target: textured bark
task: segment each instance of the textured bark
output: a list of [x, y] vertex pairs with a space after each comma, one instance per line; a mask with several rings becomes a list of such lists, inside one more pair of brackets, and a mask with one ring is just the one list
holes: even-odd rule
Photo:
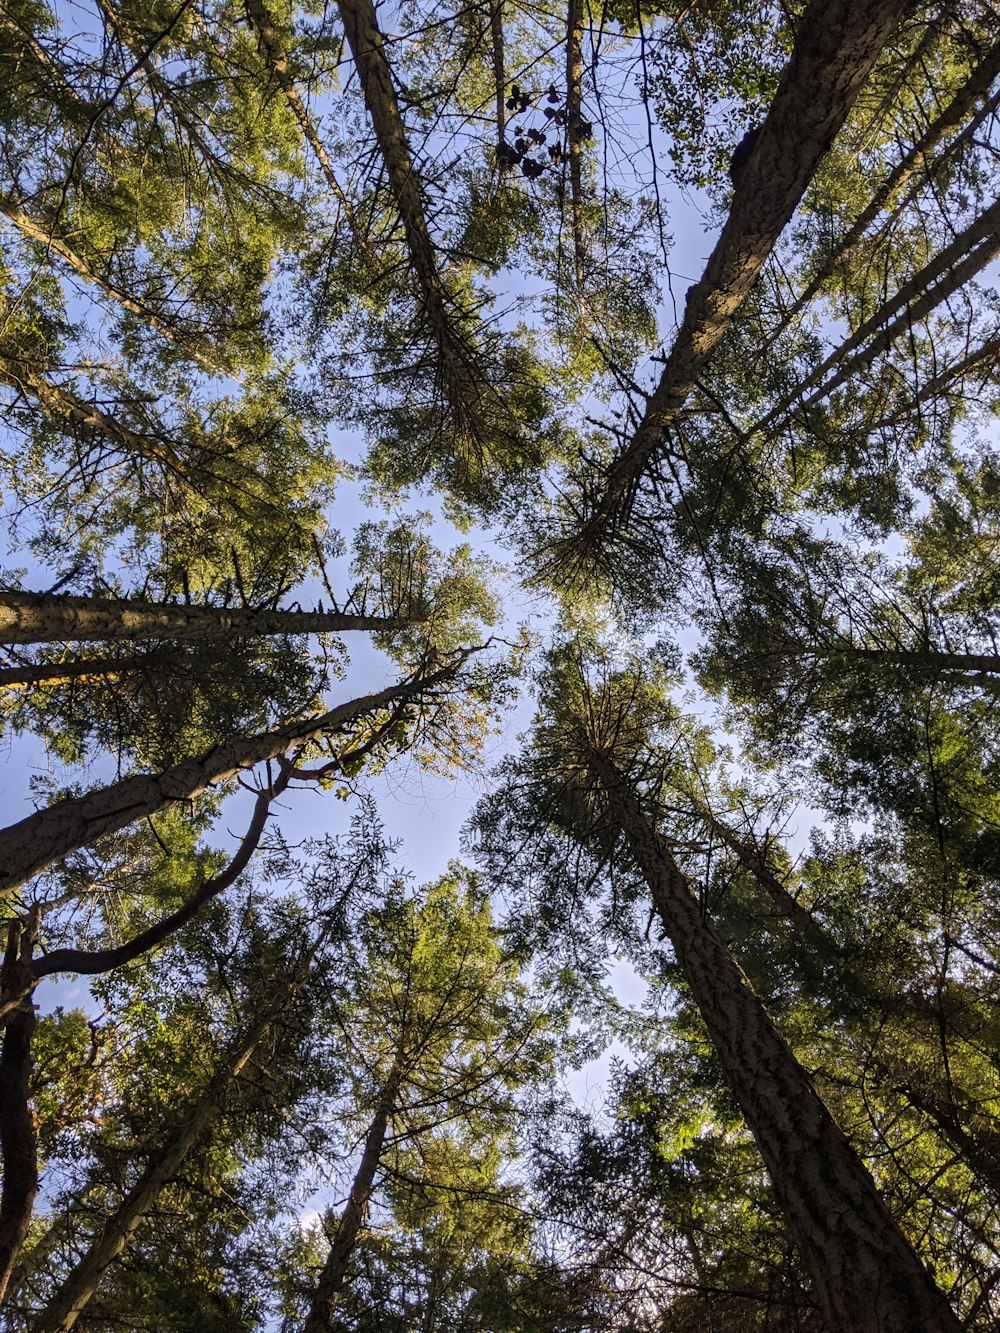
[[16, 921], [8, 925], [7, 946], [0, 985], [3, 1001], [17, 996], [13, 1012], [7, 1019], [0, 1055], [0, 1151], [3, 1167], [3, 1184], [0, 1196], [0, 1299], [2, 1303], [28, 1229], [38, 1185], [37, 1143], [33, 1117], [29, 1103], [29, 1082], [31, 1070], [31, 1042], [35, 1025], [35, 1012], [31, 999], [30, 959], [33, 928]]
[[436, 688], [454, 679], [455, 668], [447, 668], [426, 677], [393, 686], [341, 705], [326, 713], [290, 722], [273, 731], [222, 743], [201, 756], [190, 758], [160, 773], [133, 776], [78, 797], [61, 800], [0, 831], [0, 894], [7, 894], [46, 867], [102, 836], [119, 831], [137, 820], [153, 815], [179, 802], [187, 802], [211, 786], [257, 764], [284, 754], [298, 742], [322, 738], [369, 714], [415, 703], [432, 696]]
[[831, 1328], [860, 1333], [955, 1333], [962, 1327], [885, 1207], [869, 1174], [826, 1109], [808, 1077], [772, 1023], [744, 974], [705, 918], [690, 887], [663, 840], [649, 822], [629, 783], [604, 755], [592, 753], [591, 772], [606, 791], [611, 819], [620, 827], [650, 889], [653, 902], [771, 1178], [777, 1200], [814, 1283], [820, 1306]]
[[578, 295], [582, 294], [585, 276], [585, 249], [583, 233], [582, 138], [581, 132], [583, 63], [582, 43], [583, 37], [583, 0], [569, 0], [567, 19], [566, 82], [567, 139], [569, 155], [571, 225], [574, 259], [574, 277]]
[[506, 121], [506, 87], [503, 22], [503, 0], [490, 0], [490, 27], [495, 93], [498, 149], [503, 145], [505, 137]]
[[[777, 336], [808, 304], [855, 247], [878, 216], [952, 129], [959, 125], [980, 97], [984, 96], [1000, 72], [1000, 41], [987, 52], [949, 104], [931, 124], [887, 176], [866, 207], [831, 251], [820, 268], [786, 314], [773, 336]], [[994, 97], [968, 127], [972, 132], [991, 111], [996, 109], [998, 99]], [[971, 137], [963, 133], [948, 150], [948, 158]]]
[[[904, 1015], [908, 1027], [914, 1020], [940, 1041], [941, 1007], [918, 992], [901, 994], [887, 989], [868, 969], [859, 969], [856, 958], [831, 935], [823, 924], [796, 900], [772, 869], [757, 844], [718, 819], [703, 801], [695, 800], [696, 812], [707, 831], [730, 850], [753, 877], [781, 916], [791, 923], [807, 950], [796, 959], [804, 992], [821, 996], [825, 1003], [830, 1003], [830, 989], [822, 980], [825, 969], [834, 968], [838, 978], [836, 1012], [864, 1047], [869, 1044], [869, 1035], [890, 1011]], [[977, 1177], [1000, 1198], [1000, 1132], [991, 1126], [985, 1098], [974, 1096], [958, 1085], [953, 1069], [945, 1079], [911, 1059], [904, 1047], [885, 1054], [875, 1046], [866, 1059], [866, 1066], [878, 1084], [897, 1092], [933, 1121], [940, 1135], [954, 1147]]]
[[338, 0], [338, 6], [392, 193], [403, 228], [424, 316], [437, 349], [443, 386], [460, 431], [481, 435], [479, 401], [489, 390], [476, 363], [476, 350], [461, 327], [464, 317], [450, 295], [439, 270], [437, 255], [429, 230], [420, 178], [413, 162], [372, 0]]
[[31, 1325], [32, 1333], [67, 1333], [75, 1324], [97, 1289], [105, 1270], [122, 1251], [135, 1229], [154, 1206], [162, 1190], [177, 1173], [212, 1124], [222, 1112], [231, 1088], [269, 1031], [276, 1018], [275, 1012], [269, 1008], [230, 1050], [224, 1062], [213, 1075], [204, 1092], [184, 1118], [170, 1141], [148, 1164], [137, 1182], [105, 1224], [82, 1258]]
[[932, 649], [920, 650], [909, 650], [886, 648], [847, 647], [832, 650], [828, 655], [820, 650], [805, 650], [804, 655], [865, 660], [873, 663], [911, 668], [927, 673], [953, 675], [972, 678], [976, 676], [1000, 674], [1000, 655], [994, 654], [953, 652]]
[[938, 305], [965, 285], [1000, 253], [1000, 203], [999, 199], [906, 283], [796, 387], [795, 392], [780, 403], [752, 430], [766, 430], [783, 416], [810, 389], [815, 390], [800, 403], [804, 409], [813, 406], [849, 380]]
[[318, 1281], [303, 1333], [329, 1333], [333, 1314], [344, 1287], [348, 1263], [367, 1215], [368, 1205], [384, 1145], [389, 1122], [394, 1110], [402, 1075], [402, 1069], [398, 1062], [390, 1074], [366, 1136], [362, 1157], [353, 1181], [347, 1203], [339, 1220], [329, 1253]]
[[15, 644], [98, 641], [129, 641], [149, 638], [194, 641], [263, 635], [337, 633], [351, 631], [388, 632], [413, 626], [417, 620], [390, 616], [368, 616], [336, 611], [303, 611], [218, 607], [172, 603], [160, 604], [134, 598], [111, 598], [10, 591], [0, 593], [0, 643]]
[[123, 657], [119, 659], [107, 658], [80, 659], [59, 663], [37, 663], [18, 667], [0, 668], [0, 689], [25, 689], [37, 685], [58, 686], [76, 681], [84, 683], [100, 680], [109, 680], [134, 671], [151, 670], [162, 671], [176, 665], [176, 658], [169, 652], [155, 651], [140, 655]]
[[734, 317], [749, 294], [782, 229], [790, 219], [820, 161], [846, 119], [876, 59], [906, 10], [906, 0], [813, 0], [800, 20], [795, 46], [752, 155], [742, 173], [727, 222], [700, 281], [689, 290], [683, 320], [659, 381], [632, 439], [607, 471], [603, 494], [597, 498], [587, 520], [568, 544], [578, 551], [599, 544], [627, 519], [630, 500], [644, 470], [663, 444], [680, 411]]

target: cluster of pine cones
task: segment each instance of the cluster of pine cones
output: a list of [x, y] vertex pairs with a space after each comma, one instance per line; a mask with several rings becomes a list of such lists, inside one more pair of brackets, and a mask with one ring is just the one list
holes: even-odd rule
[[[519, 165], [523, 176], [529, 179], [538, 179], [548, 166], [559, 166], [569, 153], [561, 135], [555, 144], [547, 145], [547, 133], [543, 129], [515, 126], [516, 137], [512, 143], [502, 140], [498, 150], [498, 164], [502, 170], [513, 170]], [[554, 127], [567, 127], [577, 140], [589, 139], [594, 132], [591, 122], [578, 118], [575, 126], [569, 126], [570, 115], [554, 85], [550, 85], [545, 96], [547, 104], [543, 109], [544, 117]], [[522, 114], [528, 111], [534, 101], [532, 96], [515, 82], [505, 103], [509, 111]], [[532, 156], [536, 149], [545, 151], [538, 157]]]

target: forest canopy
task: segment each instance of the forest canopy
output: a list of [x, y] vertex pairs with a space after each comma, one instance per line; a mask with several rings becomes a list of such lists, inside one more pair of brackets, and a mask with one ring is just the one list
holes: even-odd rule
[[[7, 744], [8, 825], [0, 830], [0, 1325], [17, 1332], [298, 1333], [943, 1333], [1000, 1327], [1000, 12], [990, 0], [613, 0], [290, 3], [286, 0], [0, 0], [0, 719]], [[398, 796], [448, 792], [449, 824], [404, 825]]]

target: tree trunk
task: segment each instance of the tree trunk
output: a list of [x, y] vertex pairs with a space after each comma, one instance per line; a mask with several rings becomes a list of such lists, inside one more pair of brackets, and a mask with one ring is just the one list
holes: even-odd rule
[[23, 928], [19, 921], [9, 922], [7, 947], [2, 969], [1, 998], [19, 997], [15, 1010], [7, 1019], [0, 1055], [0, 1151], [3, 1167], [3, 1184], [0, 1196], [0, 1299], [2, 1303], [29, 1226], [38, 1185], [37, 1143], [33, 1116], [29, 1103], [29, 1082], [31, 1070], [31, 1042], [35, 1026], [35, 1012], [31, 997], [30, 957], [34, 931], [31, 925]]
[[223, 1109], [230, 1089], [275, 1021], [275, 1014], [270, 1009], [251, 1028], [212, 1077], [206, 1089], [163, 1150], [149, 1162], [138, 1181], [106, 1223], [87, 1251], [31, 1325], [32, 1333], [68, 1333], [96, 1291], [106, 1269], [124, 1248], [130, 1236], [155, 1204], [164, 1187], [178, 1171]]
[[115, 659], [109, 658], [77, 659], [60, 663], [36, 663], [18, 667], [0, 668], [0, 690], [28, 689], [37, 685], [57, 686], [77, 681], [84, 683], [99, 680], [108, 680], [135, 671], [149, 670], [162, 671], [177, 667], [176, 656], [169, 652], [154, 651], [149, 653]]
[[420, 178], [411, 154], [372, 0], [336, 0], [396, 206], [403, 228], [424, 316], [437, 348], [446, 396], [463, 432], [481, 433], [479, 403], [489, 389], [477, 364], [476, 350], [461, 325], [468, 317], [451, 299], [441, 275], [437, 255], [428, 226]]
[[264, 635], [336, 633], [351, 631], [388, 632], [413, 626], [417, 620], [392, 616], [367, 616], [336, 611], [299, 611], [220, 607], [174, 603], [160, 604], [135, 598], [111, 598], [10, 591], [0, 593], [0, 643], [15, 644], [98, 641], [113, 642], [152, 638], [192, 641]]
[[871, 427], [872, 431], [891, 429], [911, 421], [915, 410], [927, 402], [958, 386], [962, 380], [980, 375], [995, 374], [1000, 355], [1000, 337], [992, 337], [940, 372], [924, 382], [909, 400], [904, 410], [878, 419]]
[[567, 19], [566, 82], [567, 137], [569, 156], [570, 202], [576, 300], [580, 300], [583, 294], [585, 274], [585, 249], [583, 233], [582, 146], [581, 122], [582, 118], [583, 41], [583, 0], [569, 0]]
[[131, 313], [143, 320], [161, 336], [179, 348], [208, 372], [227, 374], [227, 368], [206, 350], [207, 344], [194, 335], [175, 328], [146, 304], [126, 292], [99, 272], [62, 238], [36, 222], [12, 199], [4, 198], [0, 200], [0, 210], [24, 236], [44, 247], [47, 253], [55, 256], [83, 280], [95, 286]]
[[0, 380], [28, 398], [33, 399], [50, 419], [65, 433], [79, 437], [100, 436], [113, 443], [127, 455], [154, 463], [180, 477], [188, 477], [188, 469], [166, 440], [143, 434], [123, 424], [96, 406], [76, 396], [71, 390], [47, 380], [27, 363], [4, 358], [0, 362]]
[[[867, 1045], [867, 1033], [891, 1011], [922, 1024], [939, 1039], [942, 1013], [920, 993], [899, 995], [898, 991], [888, 991], [878, 977], [858, 967], [855, 959], [786, 888], [755, 844], [718, 819], [703, 801], [691, 796], [695, 809], [707, 832], [724, 844], [750, 873], [782, 917], [791, 923], [806, 948], [795, 960], [804, 992], [830, 1002], [829, 986], [822, 985], [823, 972], [832, 966], [837, 976], [837, 992], [846, 1002], [834, 1004], [838, 1018]], [[914, 1108], [927, 1116], [980, 1180], [1000, 1200], [1000, 1133], [986, 1125], [983, 1102], [957, 1085], [953, 1070], [946, 1081], [919, 1066], [903, 1048], [886, 1057], [874, 1047], [865, 1062], [880, 1084], [901, 1094]]]
[[350, 204], [337, 178], [329, 157], [295, 83], [280, 34], [268, 9], [262, 0], [244, 0], [246, 12], [260, 40], [267, 65], [274, 75], [330, 190], [350, 227], [352, 237], [367, 258], [371, 258], [366, 238], [360, 233]]
[[788, 1226], [814, 1282], [819, 1303], [831, 1327], [855, 1333], [958, 1333], [959, 1323], [881, 1200], [871, 1177], [824, 1106], [810, 1080], [774, 1026], [747, 979], [703, 914], [691, 889], [662, 838], [650, 824], [627, 780], [607, 758], [594, 750], [589, 766], [607, 793], [611, 818], [621, 829], [649, 887], [656, 908], [747, 1123], [759, 1147]]
[[497, 130], [497, 150], [504, 144], [506, 125], [506, 84], [504, 50], [503, 13], [503, 0], [489, 0], [490, 10], [490, 27], [496, 108]]
[[1000, 654], [950, 652], [936, 649], [912, 650], [885, 648], [848, 647], [842, 650], [833, 650], [831, 656], [837, 657], [841, 652], [848, 658], [866, 660], [878, 664], [895, 665], [935, 674], [952, 674], [972, 678], [978, 676], [1000, 674]]
[[332, 1316], [345, 1284], [347, 1266], [366, 1216], [375, 1176], [382, 1154], [389, 1121], [394, 1111], [402, 1075], [402, 1069], [398, 1061], [389, 1076], [366, 1136], [364, 1150], [350, 1190], [348, 1201], [338, 1222], [329, 1253], [318, 1281], [303, 1333], [330, 1333]]
[[8, 894], [35, 874], [74, 851], [179, 802], [188, 802], [211, 786], [257, 764], [284, 754], [297, 742], [325, 737], [367, 714], [421, 702], [439, 686], [453, 680], [456, 668], [447, 667], [429, 676], [400, 684], [343, 704], [323, 714], [293, 721], [271, 732], [224, 742], [202, 755], [184, 761], [160, 773], [133, 776], [80, 796], [61, 800], [0, 831], [0, 895]]
[[603, 493], [596, 498], [588, 518], [566, 545], [581, 552], [598, 546], [627, 520], [631, 498], [642, 474], [663, 443], [691, 391], [752, 288], [781, 231], [792, 216], [818, 164], [845, 121], [877, 57], [905, 11], [907, 0], [812, 0], [799, 22], [795, 45], [753, 153], [741, 177], [728, 220], [701, 279], [688, 293], [684, 317], [658, 385], [634, 434], [607, 472]]

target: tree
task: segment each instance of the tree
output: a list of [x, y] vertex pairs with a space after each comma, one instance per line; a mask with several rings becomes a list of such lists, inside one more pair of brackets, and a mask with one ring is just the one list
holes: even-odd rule
[[[0, 985], [0, 1271], [12, 1320], [142, 1326], [514, 1329], [991, 1326], [997, 1322], [998, 1056], [996, 511], [998, 23], [995, 3], [563, 1], [543, 5], [199, 0], [5, 0], [0, 13], [0, 399], [5, 535], [0, 597], [0, 706], [35, 799], [0, 834], [6, 950]], [[478, 769], [536, 638], [502, 621], [501, 582], [551, 649], [532, 681], [540, 716], [522, 757], [502, 759], [477, 825], [498, 927], [465, 869], [418, 893], [379, 871], [337, 916], [338, 859], [284, 813], [300, 786], [330, 790], [317, 820], [388, 789], [400, 771]], [[573, 1057], [613, 1050], [606, 1116], [575, 1106], [524, 1029], [549, 987], [575, 1015]], [[113, 1018], [34, 1008], [43, 981], [74, 975]], [[634, 1012], [608, 981], [623, 958], [647, 988], [648, 1012]], [[301, 977], [282, 952], [301, 953], [331, 910], [337, 923]], [[711, 257], [682, 280], [700, 223]], [[323, 1180], [316, 1225], [304, 1193]]]
[[[343, 1209], [328, 1225], [329, 1247], [313, 1289], [303, 1327], [311, 1332], [338, 1327], [335, 1318], [380, 1178], [397, 1222], [406, 1228], [437, 1223], [444, 1233], [464, 1226], [481, 1206], [495, 1216], [478, 1237], [491, 1248], [512, 1247], [526, 1255], [528, 1247], [515, 1189], [499, 1174], [505, 1140], [511, 1133], [515, 1096], [525, 1085], [546, 1075], [552, 1056], [550, 1033], [555, 1019], [531, 1000], [518, 977], [519, 963], [493, 926], [488, 900], [468, 872], [455, 865], [446, 877], [412, 897], [398, 886], [361, 921], [343, 1009], [338, 1018], [358, 1068], [355, 1119], [364, 1106], [362, 1148]], [[443, 1294], [430, 1295], [424, 1319], [437, 1319]]]
[[828, 1322], [875, 1328], [958, 1327], [945, 1301], [890, 1216], [871, 1177], [817, 1095], [812, 1082], [774, 1026], [749, 981], [706, 917], [658, 825], [656, 772], [664, 762], [647, 732], [671, 714], [654, 681], [624, 671], [591, 688], [586, 668], [568, 651], [543, 696], [543, 719], [537, 740], [539, 785], [547, 783], [573, 836], [595, 840], [605, 858], [627, 854], [637, 867], [744, 1116], [765, 1161], [779, 1205], [810, 1274], [820, 1306]]

